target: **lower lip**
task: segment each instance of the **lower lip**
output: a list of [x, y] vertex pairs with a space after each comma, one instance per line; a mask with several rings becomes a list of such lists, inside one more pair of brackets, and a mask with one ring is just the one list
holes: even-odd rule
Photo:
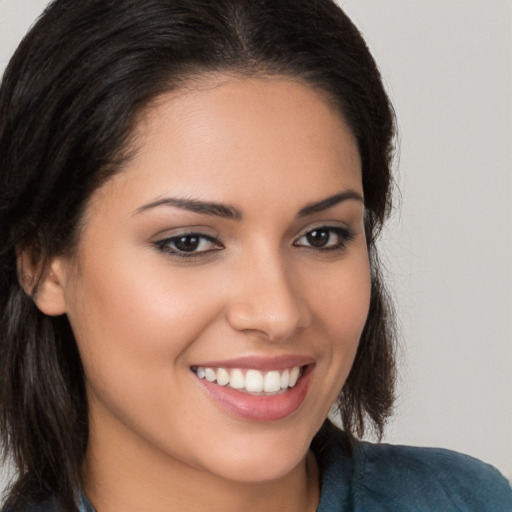
[[237, 417], [244, 419], [263, 422], [283, 419], [297, 410], [303, 402], [308, 390], [311, 372], [313, 368], [312, 365], [308, 365], [304, 369], [302, 374], [294, 387], [282, 393], [275, 395], [252, 395], [247, 393], [241, 392], [229, 387], [220, 386], [205, 379], [196, 378], [210, 397], [225, 410]]

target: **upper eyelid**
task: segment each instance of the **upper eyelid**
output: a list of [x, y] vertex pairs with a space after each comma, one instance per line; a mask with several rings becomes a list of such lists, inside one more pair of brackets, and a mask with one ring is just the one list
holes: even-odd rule
[[308, 233], [312, 231], [320, 229], [331, 230], [335, 231], [340, 229], [341, 231], [354, 233], [355, 231], [353, 228], [345, 223], [340, 223], [339, 221], [335, 223], [323, 222], [319, 222], [309, 226], [299, 231], [299, 234], [295, 237], [298, 239], [304, 236]]
[[[190, 236], [195, 235], [199, 237], [203, 237], [209, 240], [221, 243], [221, 236], [217, 233], [208, 233], [202, 230], [203, 228], [175, 228], [163, 230], [152, 237], [154, 241], [164, 241], [186, 236]], [[354, 229], [345, 223], [340, 223], [337, 220], [335, 224], [327, 222], [319, 222], [302, 229], [293, 237], [297, 239], [316, 229], [337, 230], [342, 230], [346, 232], [354, 232]]]
[[[153, 237], [153, 242], [157, 244], [162, 244], [184, 236], [196, 236], [205, 239], [209, 241], [223, 246], [224, 244], [221, 240], [222, 237], [217, 233], [208, 233], [202, 230], [205, 228], [197, 227], [199, 228], [176, 228], [162, 231]], [[355, 236], [355, 230], [345, 223], [341, 223], [339, 220], [334, 223], [327, 222], [319, 222], [302, 229], [293, 238], [293, 243], [306, 235], [310, 232], [317, 229], [322, 229], [334, 231], [341, 231], [349, 235]]]
[[218, 237], [213, 235], [196, 231], [185, 231], [180, 233], [168, 235], [155, 240], [155, 243], [163, 243], [171, 241], [178, 239], [182, 237], [193, 236], [200, 238], [205, 239], [213, 243], [222, 244]]
[[170, 238], [178, 236], [183, 236], [188, 234], [192, 234], [216, 237], [218, 234], [217, 230], [212, 228], [207, 225], [186, 225], [180, 226], [168, 227], [161, 229], [154, 233], [152, 237], [153, 239], [160, 238]]
[[220, 240], [220, 236], [217, 230], [213, 229], [208, 226], [200, 225], [191, 225], [189, 226], [185, 225], [183, 226], [168, 226], [167, 228], [158, 230], [148, 238], [148, 242], [153, 245], [161, 246], [171, 242], [174, 239], [186, 236], [196, 236], [204, 238], [217, 244], [223, 245]]

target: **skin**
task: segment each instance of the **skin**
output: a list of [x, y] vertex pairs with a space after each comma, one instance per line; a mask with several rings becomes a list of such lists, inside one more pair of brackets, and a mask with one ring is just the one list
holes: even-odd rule
[[[73, 257], [55, 257], [36, 301], [47, 314], [68, 314], [84, 365], [90, 412], [90, 440], [84, 469], [84, 488], [98, 512], [151, 510], [156, 511], [314, 511], [318, 503], [319, 485], [316, 464], [308, 449], [347, 377], [368, 312], [370, 284], [362, 199], [350, 198], [321, 211], [298, 217], [300, 209], [347, 190], [362, 197], [361, 164], [355, 140], [342, 117], [320, 93], [286, 77], [241, 79], [215, 76], [204, 80], [202, 84], [161, 97], [145, 113], [135, 132], [136, 154], [123, 169], [93, 194], [86, 210], [81, 237]], [[280, 421], [248, 421], [225, 410], [208, 396], [190, 367], [201, 362], [248, 356], [275, 357], [286, 353], [314, 359], [308, 391], [299, 409]], [[240, 220], [207, 215], [168, 205], [145, 207], [168, 196], [226, 204], [240, 212]], [[175, 255], [176, 246], [161, 247], [156, 242], [191, 231], [205, 234], [216, 242], [202, 241], [201, 250], [190, 258]], [[329, 251], [311, 245], [305, 234], [326, 225]], [[332, 230], [340, 227], [352, 233], [346, 241]]]

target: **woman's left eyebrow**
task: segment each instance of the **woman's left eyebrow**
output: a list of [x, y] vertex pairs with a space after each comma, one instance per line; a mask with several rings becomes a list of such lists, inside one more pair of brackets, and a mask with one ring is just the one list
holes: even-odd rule
[[348, 189], [322, 200], [311, 203], [300, 209], [296, 216], [299, 218], [303, 217], [326, 210], [342, 202], [349, 200], [355, 200], [364, 203], [362, 195], [355, 191], [350, 189]]

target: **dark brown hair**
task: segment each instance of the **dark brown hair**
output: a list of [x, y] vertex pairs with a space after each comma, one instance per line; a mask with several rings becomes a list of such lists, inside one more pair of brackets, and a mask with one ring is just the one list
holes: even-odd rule
[[39, 262], [71, 250], [76, 242], [78, 227], [88, 198], [105, 180], [118, 171], [139, 113], [157, 96], [180, 86], [184, 81], [210, 73], [227, 72], [242, 76], [281, 75], [293, 77], [324, 92], [339, 110], [355, 135], [362, 161], [368, 247], [371, 259], [372, 287], [370, 310], [351, 373], [338, 399], [341, 418], [346, 435], [362, 436], [367, 425], [381, 434], [393, 402], [394, 367], [392, 314], [379, 272], [375, 241], [390, 210], [394, 117], [377, 68], [360, 33], [332, 0], [57, 0], [52, 2], [19, 46], [5, 72], [0, 90], [0, 323], [0, 431], [4, 452], [12, 457], [19, 473], [6, 502], [11, 510], [21, 509], [25, 500], [57, 499], [64, 510], [76, 510], [75, 500], [88, 438], [88, 414], [83, 372], [74, 337], [66, 317], [49, 317], [40, 312], [18, 281], [16, 254], [20, 247], [28, 247]]

